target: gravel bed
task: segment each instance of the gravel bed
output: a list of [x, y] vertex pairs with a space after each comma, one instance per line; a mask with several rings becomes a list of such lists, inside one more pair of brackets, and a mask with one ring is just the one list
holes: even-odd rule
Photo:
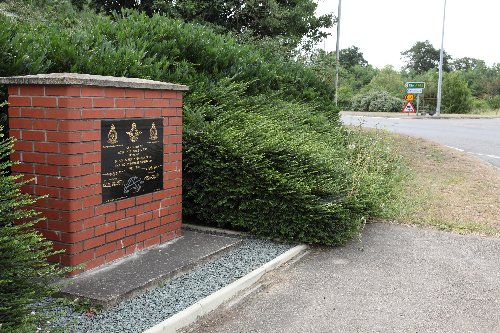
[[245, 239], [241, 246], [227, 253], [215, 260], [202, 265], [174, 279], [168, 281], [163, 285], [106, 309], [90, 317], [81, 313], [77, 313], [68, 307], [58, 309], [59, 313], [56, 321], [57, 325], [63, 327], [65, 332], [106, 333], [118, 332], [122, 333], [129, 332], [142, 332], [222, 288], [285, 252], [293, 246], [269, 241]]

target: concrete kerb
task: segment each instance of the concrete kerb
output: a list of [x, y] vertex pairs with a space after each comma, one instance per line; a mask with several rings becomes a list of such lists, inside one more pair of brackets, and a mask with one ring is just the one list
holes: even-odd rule
[[309, 248], [307, 245], [298, 245], [272, 260], [225, 287], [199, 301], [182, 311], [143, 332], [144, 333], [174, 333], [183, 328], [193, 323], [199, 318], [214, 310], [223, 303], [254, 284], [265, 274], [284, 264]]

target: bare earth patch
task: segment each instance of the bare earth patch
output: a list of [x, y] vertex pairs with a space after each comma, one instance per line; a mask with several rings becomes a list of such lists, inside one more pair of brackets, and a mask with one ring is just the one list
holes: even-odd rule
[[476, 233], [500, 236], [500, 170], [484, 161], [464, 153], [431, 142], [416, 138], [398, 135], [395, 148], [403, 155], [408, 162], [413, 174], [403, 188], [403, 194], [399, 202], [395, 203], [397, 207], [394, 218], [397, 222], [415, 224], [430, 225], [465, 233]]

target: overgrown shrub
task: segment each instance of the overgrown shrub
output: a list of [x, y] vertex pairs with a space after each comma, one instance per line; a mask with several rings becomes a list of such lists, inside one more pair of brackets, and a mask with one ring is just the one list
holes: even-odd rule
[[331, 109], [333, 90], [330, 84], [317, 80], [313, 71], [290, 59], [276, 59], [267, 56], [268, 52], [259, 48], [266, 45], [241, 44], [230, 34], [221, 35], [203, 25], [191, 24], [157, 15], [150, 17], [132, 10], [127, 10], [112, 17], [98, 15], [86, 10], [73, 17], [55, 17], [50, 21], [40, 23], [22, 22], [0, 15], [0, 25], [4, 27], [0, 33], [0, 76], [55, 72], [76, 72], [92, 74], [146, 78], [171, 82], [179, 82], [196, 87], [198, 83], [216, 82], [223, 78], [231, 77], [235, 81], [252, 83], [247, 90], [249, 94], [262, 93], [268, 91], [283, 91], [289, 98], [321, 102], [323, 107]]
[[400, 112], [403, 107], [403, 100], [392, 96], [388, 93], [384, 91], [380, 91], [372, 90], [367, 93], [361, 94], [354, 96], [351, 102], [351, 108], [353, 111], [376, 112]]
[[27, 182], [22, 180], [22, 175], [10, 175], [8, 171], [13, 162], [4, 159], [12, 153], [13, 139], [3, 139], [4, 135], [0, 133], [0, 163], [0, 299], [0, 331], [12, 332], [21, 327], [29, 326], [37, 317], [31, 314], [32, 309], [30, 305], [54, 292], [49, 283], [55, 276], [59, 276], [63, 272], [56, 265], [48, 263], [47, 258], [53, 254], [51, 243], [31, 227], [39, 221], [38, 214], [33, 210], [24, 207], [35, 203], [35, 198], [27, 194], [21, 194], [20, 187]]
[[487, 98], [487, 102], [489, 106], [493, 109], [500, 109], [500, 95], [495, 95], [497, 96], [491, 96]]
[[484, 99], [480, 99], [472, 97], [471, 99], [472, 111], [475, 113], [479, 113], [487, 111], [492, 109], [488, 102], [488, 100]]
[[324, 114], [307, 105], [295, 102], [288, 102], [267, 96], [258, 96], [242, 103], [241, 96], [245, 92], [234, 89], [232, 97], [227, 94], [222, 115], [210, 123], [204, 122], [206, 108], [186, 109], [187, 130], [185, 134], [185, 160], [186, 166], [184, 175], [186, 216], [211, 225], [243, 229], [259, 235], [307, 243], [336, 244], [343, 243], [356, 232], [368, 216], [377, 213], [391, 191], [397, 168], [391, 163], [385, 147], [381, 150], [375, 149], [377, 140], [363, 138], [361, 134], [342, 130]]
[[404, 81], [400, 73], [393, 68], [392, 66], [388, 65], [381, 69], [372, 79], [368, 85], [363, 88], [363, 91], [377, 90], [386, 92], [391, 96], [399, 98], [404, 95], [405, 91], [404, 85]]
[[272, 57], [271, 43], [240, 43], [230, 34], [219, 34], [203, 25], [189, 24], [157, 15], [150, 17], [132, 10], [111, 16], [102, 16], [86, 10], [75, 16], [65, 14], [44, 22], [18, 21], [0, 16], [0, 23], [4, 28], [0, 34], [0, 75], [33, 74], [44, 72], [67, 72], [136, 77], [188, 84], [191, 89], [185, 97], [184, 150], [184, 215], [207, 224], [233, 227], [270, 237], [310, 243], [337, 244], [346, 241], [370, 215], [376, 214], [389, 193], [394, 174], [386, 154], [373, 155], [376, 140], [363, 139], [362, 135], [349, 132], [340, 125], [337, 112], [333, 105], [333, 90], [330, 83], [319, 80], [311, 69], [290, 57]]
[[443, 83], [443, 93], [442, 100], [443, 112], [448, 113], [457, 113], [461, 114], [470, 112], [472, 109], [473, 103], [471, 90], [469, 88], [466, 81], [459, 72], [452, 72], [444, 74]]

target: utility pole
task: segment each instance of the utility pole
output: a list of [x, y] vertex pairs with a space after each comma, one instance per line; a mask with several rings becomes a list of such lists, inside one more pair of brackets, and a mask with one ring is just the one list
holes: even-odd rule
[[336, 51], [336, 60], [335, 81], [335, 105], [338, 106], [338, 87], [339, 67], [339, 47], [340, 31], [341, 11], [341, 0], [339, 0], [338, 5], [338, 15], [337, 30]]
[[445, 21], [446, 13], [446, 0], [444, 0], [443, 20], [442, 31], [442, 37], [441, 44], [440, 57], [439, 68], [438, 83], [437, 102], [436, 111], [436, 115], [439, 116], [441, 112], [442, 87], [443, 71], [443, 60], [444, 48], [443, 50], [444, 40]]

